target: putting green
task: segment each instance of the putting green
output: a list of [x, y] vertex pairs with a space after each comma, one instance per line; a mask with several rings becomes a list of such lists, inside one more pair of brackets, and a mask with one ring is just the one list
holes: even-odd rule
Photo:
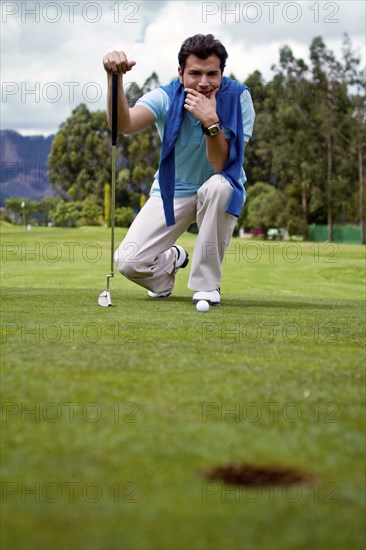
[[[213, 549], [254, 548], [258, 549], [361, 548], [364, 544], [364, 475], [365, 247], [295, 242], [232, 241], [223, 265], [222, 306], [200, 315], [191, 304], [192, 293], [187, 287], [188, 269], [179, 271], [174, 295], [166, 300], [148, 300], [146, 292], [117, 275], [110, 285], [114, 308], [99, 308], [96, 301], [109, 271], [109, 230], [104, 228], [34, 228], [29, 232], [2, 223], [2, 547], [8, 549]], [[254, 467], [296, 468], [310, 475], [311, 483], [293, 483], [278, 487], [227, 485], [204, 476], [206, 469], [235, 462]], [[192, 253], [196, 236], [186, 233], [179, 242]], [[122, 238], [125, 230], [117, 229], [116, 241]]]

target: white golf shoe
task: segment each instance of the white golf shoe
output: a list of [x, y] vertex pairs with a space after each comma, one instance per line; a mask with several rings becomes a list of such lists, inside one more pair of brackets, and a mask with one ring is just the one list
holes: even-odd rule
[[187, 251], [182, 247], [178, 245], [173, 245], [172, 249], [175, 252], [176, 258], [175, 272], [177, 272], [180, 268], [184, 268], [188, 265], [189, 261], [189, 255]]
[[[178, 245], [173, 245], [172, 248], [176, 258], [175, 263], [175, 274], [181, 268], [185, 268], [189, 262], [189, 255], [187, 251], [182, 247]], [[166, 298], [171, 295], [172, 291], [165, 291], [160, 293], [156, 293], [149, 290], [147, 295], [151, 298]]]

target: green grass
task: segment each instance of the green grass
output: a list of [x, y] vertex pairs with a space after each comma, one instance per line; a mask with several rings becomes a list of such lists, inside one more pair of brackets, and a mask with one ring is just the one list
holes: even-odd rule
[[[179, 272], [173, 297], [158, 302], [147, 298], [145, 291], [117, 275], [111, 284], [114, 307], [103, 309], [96, 304], [109, 270], [109, 230], [102, 228], [57, 229], [33, 228], [31, 232], [2, 223], [2, 490], [2, 546], [3, 550], [129, 549], [180, 550], [193, 549], [360, 549], [364, 547], [364, 475], [365, 247], [306, 243], [269, 243], [233, 240], [223, 265], [222, 306], [200, 315], [191, 304], [192, 293], [187, 287], [188, 269]], [[254, 488], [228, 487], [202, 478], [203, 469], [235, 461], [252, 465], [296, 467], [315, 474], [319, 480], [312, 485], [280, 488]], [[185, 234], [179, 242], [192, 252], [196, 236]], [[117, 229], [116, 241], [121, 239], [125, 230]]]

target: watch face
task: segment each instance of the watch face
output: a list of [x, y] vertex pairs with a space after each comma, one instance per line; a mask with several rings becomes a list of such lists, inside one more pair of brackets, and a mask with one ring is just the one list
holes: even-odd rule
[[220, 132], [220, 128], [217, 126], [215, 126], [209, 129], [209, 131], [210, 135], [212, 136], [218, 134]]
[[212, 136], [213, 136], [221, 132], [221, 125], [218, 123], [210, 127], [206, 130], [207, 135]]

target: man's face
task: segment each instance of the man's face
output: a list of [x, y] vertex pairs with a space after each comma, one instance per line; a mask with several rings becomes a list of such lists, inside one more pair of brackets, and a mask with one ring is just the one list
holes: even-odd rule
[[222, 79], [222, 74], [220, 66], [220, 60], [218, 56], [214, 55], [209, 56], [207, 59], [201, 59], [192, 54], [187, 57], [185, 68], [183, 73], [180, 67], [178, 69], [179, 79], [185, 88], [190, 88], [195, 90], [208, 97], [213, 90], [220, 87]]

